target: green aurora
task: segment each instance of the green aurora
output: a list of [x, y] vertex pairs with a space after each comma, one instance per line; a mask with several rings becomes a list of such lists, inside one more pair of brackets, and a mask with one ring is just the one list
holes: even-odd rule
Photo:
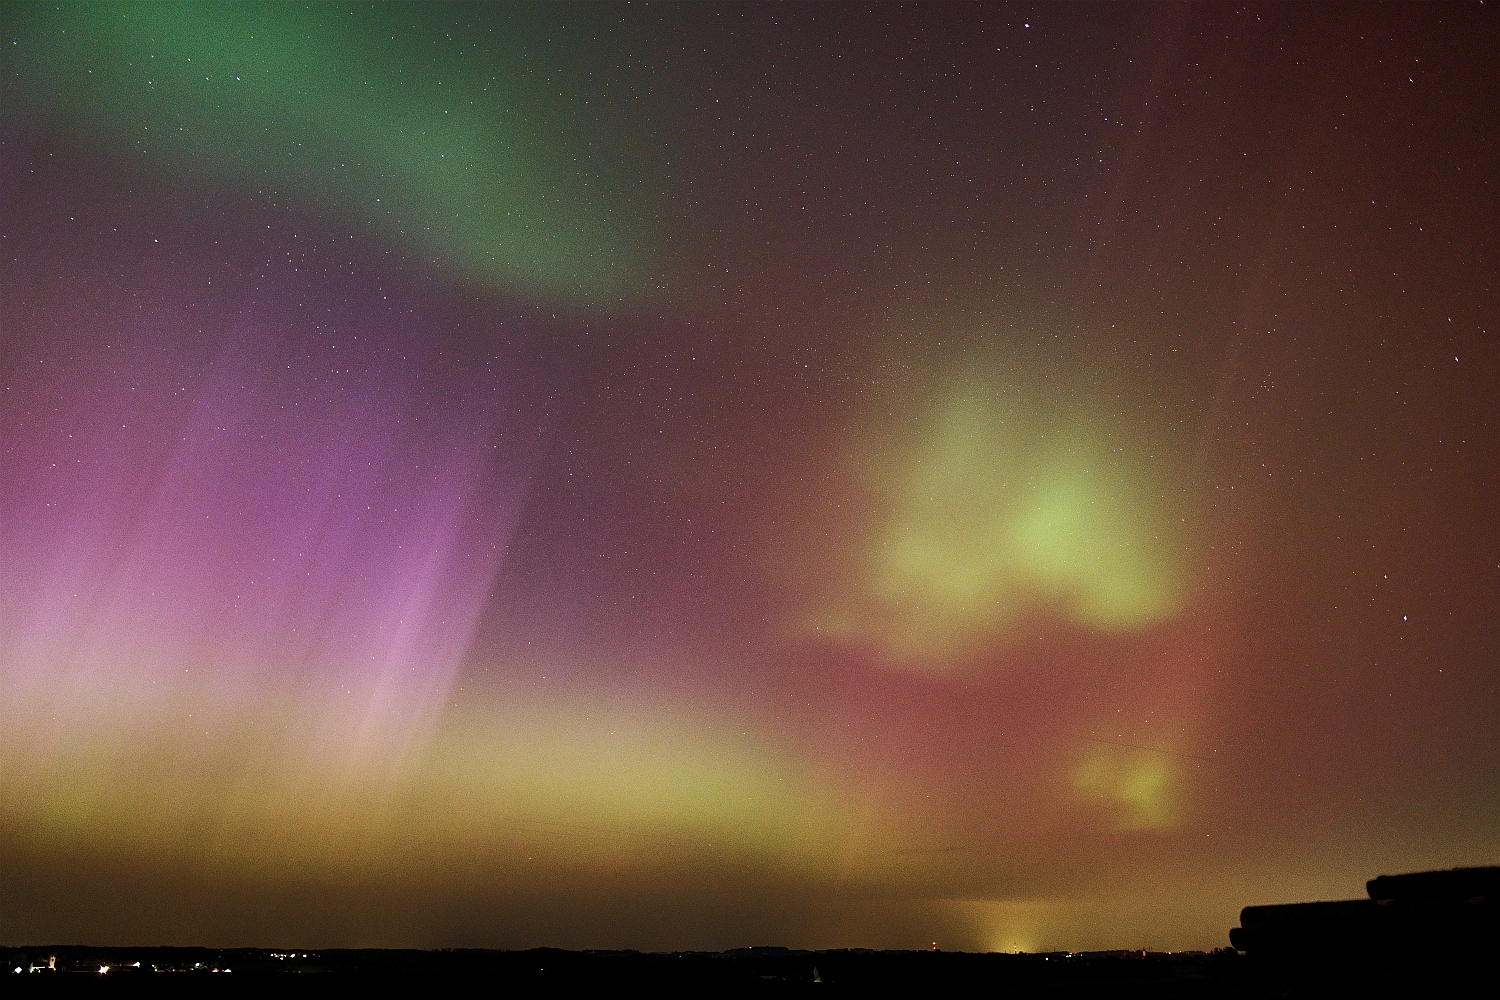
[[14, 34], [29, 35], [10, 77], [24, 81], [28, 103], [79, 129], [85, 138], [116, 150], [133, 149], [153, 167], [185, 180], [231, 181], [244, 190], [289, 193], [333, 208], [461, 277], [490, 288], [557, 305], [598, 306], [642, 293], [649, 286], [650, 205], [639, 171], [616, 169], [620, 143], [607, 149], [586, 91], [573, 86], [566, 95], [535, 53], [525, 9], [471, 12], [494, 23], [446, 46], [412, 46], [410, 36], [434, 36], [407, 23], [447, 12], [399, 7], [378, 9], [373, 17], [341, 18], [337, 8], [255, 4], [186, 5], [164, 3], [35, 7]]
[[950, 671], [1037, 617], [1060, 619], [1106, 633], [1129, 634], [1169, 621], [1190, 599], [1191, 581], [1185, 570], [1194, 541], [1183, 504], [1182, 448], [1159, 423], [1123, 414], [1110, 393], [1077, 375], [1062, 377], [1071, 387], [1060, 396], [1028, 384], [981, 352], [943, 374], [919, 379], [921, 390], [893, 393], [886, 417], [871, 416], [858, 444], [843, 444], [870, 523], [842, 559], [850, 567], [823, 591], [808, 627], [824, 636], [873, 643], [890, 662], [924, 670]]

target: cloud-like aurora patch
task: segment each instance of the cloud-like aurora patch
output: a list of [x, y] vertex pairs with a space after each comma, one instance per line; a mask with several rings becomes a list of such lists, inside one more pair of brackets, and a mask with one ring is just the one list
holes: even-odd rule
[[1025, 369], [977, 358], [896, 395], [878, 416], [868, 417], [845, 452], [848, 477], [866, 514], [843, 546], [820, 543], [826, 567], [805, 556], [797, 566], [805, 578], [817, 577], [803, 627], [825, 638], [872, 646], [894, 664], [921, 669], [945, 669], [969, 659], [1038, 617], [1110, 633], [1128, 633], [1166, 621], [1180, 611], [1187, 598], [1187, 520], [1180, 501], [1184, 490], [1168, 438], [1122, 408], [1116, 395], [1083, 378], [1061, 387], [1044, 377], [1031, 381]]
[[1115, 827], [1122, 830], [1163, 829], [1177, 823], [1177, 806], [1170, 758], [1159, 752], [1144, 750], [1109, 749], [1098, 747], [1086, 754], [1073, 772], [1073, 788], [1085, 803], [1104, 808], [1112, 814]]

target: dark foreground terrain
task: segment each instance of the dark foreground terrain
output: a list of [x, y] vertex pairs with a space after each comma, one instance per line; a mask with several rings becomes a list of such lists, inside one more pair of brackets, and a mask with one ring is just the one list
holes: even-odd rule
[[355, 950], [290, 950], [139, 947], [36, 946], [3, 950], [12, 986], [59, 972], [74, 983], [86, 975], [100, 984], [140, 983], [146, 973], [221, 974], [240, 980], [274, 977], [290, 985], [300, 973], [302, 983], [327, 982], [327, 977], [467, 983], [490, 989], [583, 986], [772, 986], [777, 983], [826, 982], [886, 990], [918, 990], [936, 987], [972, 989], [1003, 996], [1216, 997], [1319, 996], [1351, 989], [1364, 993], [1420, 995], [1435, 987], [1483, 995], [1494, 971], [1493, 961], [1472, 956], [1398, 956], [1381, 963], [1352, 962], [1333, 955], [1292, 965], [1261, 963], [1228, 949], [1209, 953], [1104, 952], [1025, 955], [863, 950], [797, 951], [780, 948], [751, 948], [720, 952], [648, 953], [615, 951]]
[[487, 990], [575, 987], [723, 987], [826, 982], [884, 991], [956, 988], [1002, 996], [1110, 997], [1417, 996], [1500, 996], [1500, 867], [1491, 866], [1380, 876], [1368, 881], [1365, 899], [1246, 906], [1228, 938], [1235, 947], [1206, 952], [1158, 953], [1139, 951], [1031, 954], [850, 950], [803, 951], [770, 947], [711, 952], [416, 950], [293, 950], [142, 947], [35, 946], [0, 950], [10, 983], [43, 982], [57, 972], [73, 983], [87, 979], [103, 984], [184, 982], [180, 977], [141, 976], [145, 973], [219, 974], [221, 983], [275, 977], [280, 984], [328, 982], [331, 977], [471, 986]]

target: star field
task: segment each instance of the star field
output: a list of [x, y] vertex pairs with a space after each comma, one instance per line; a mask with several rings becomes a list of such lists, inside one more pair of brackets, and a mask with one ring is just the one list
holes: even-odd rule
[[1431, 7], [1118, 6], [6, 4], [0, 17], [0, 768], [0, 937], [137, 944], [709, 948], [761, 944], [1009, 950], [1218, 947], [1246, 901], [1354, 896], [1374, 871], [1494, 864], [1500, 847], [1500, 598], [1496, 144], [1500, 24], [1490, 3]]

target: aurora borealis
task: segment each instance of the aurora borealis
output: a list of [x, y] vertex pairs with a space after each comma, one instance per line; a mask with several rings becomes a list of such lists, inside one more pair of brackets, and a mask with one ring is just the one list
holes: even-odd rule
[[1318, 6], [5, 4], [0, 10], [0, 930], [4, 940], [239, 945], [716, 948], [761, 944], [1011, 950], [1218, 947], [1245, 903], [1356, 895], [1371, 874], [1500, 860], [1500, 353], [1497, 14], [1492, 5]]

